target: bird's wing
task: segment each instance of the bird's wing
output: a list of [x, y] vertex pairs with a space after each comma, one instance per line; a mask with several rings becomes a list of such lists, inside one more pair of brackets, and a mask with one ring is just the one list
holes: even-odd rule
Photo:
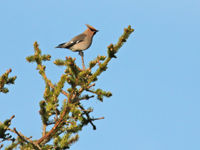
[[69, 48], [78, 43], [82, 42], [86, 36], [85, 34], [81, 34], [77, 36], [72, 39], [68, 42], [63, 45], [64, 48]]

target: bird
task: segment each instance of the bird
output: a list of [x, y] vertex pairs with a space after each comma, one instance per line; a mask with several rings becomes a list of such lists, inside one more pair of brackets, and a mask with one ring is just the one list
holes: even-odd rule
[[85, 68], [83, 56], [84, 55], [83, 51], [87, 49], [91, 46], [93, 38], [93, 36], [99, 31], [92, 26], [88, 24], [86, 24], [87, 28], [84, 32], [76, 36], [69, 41], [64, 43], [59, 44], [59, 45], [55, 47], [58, 48], [64, 48], [72, 50], [74, 52], [79, 52], [79, 56], [80, 55], [82, 59], [83, 69]]
[[99, 31], [90, 25], [86, 24], [87, 28], [84, 32], [76, 36], [69, 41], [64, 43], [59, 44], [59, 45], [55, 47], [58, 48], [64, 48], [69, 49], [75, 52], [80, 52], [87, 49], [91, 46], [93, 38], [93, 36]]

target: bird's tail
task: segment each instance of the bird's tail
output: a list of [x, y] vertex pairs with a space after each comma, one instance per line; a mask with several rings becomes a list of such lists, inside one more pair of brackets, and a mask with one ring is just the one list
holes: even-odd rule
[[61, 43], [63, 44], [60, 44], [54, 48], [64, 48], [64, 44], [66, 43]]

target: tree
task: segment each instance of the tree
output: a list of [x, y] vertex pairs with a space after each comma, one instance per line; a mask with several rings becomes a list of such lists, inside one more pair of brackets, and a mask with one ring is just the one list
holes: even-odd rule
[[[59, 82], [53, 84], [46, 74], [45, 70], [46, 66], [42, 64], [45, 61], [50, 61], [51, 57], [50, 55], [42, 55], [42, 53], [37, 42], [34, 43], [34, 54], [25, 58], [29, 62], [36, 63], [37, 69], [45, 82], [45, 88], [43, 96], [43, 100], [40, 101], [40, 114], [42, 122], [42, 133], [41, 138], [37, 139], [32, 139], [32, 137], [27, 137], [15, 128], [11, 129], [10, 126], [11, 122], [14, 117], [14, 115], [9, 119], [6, 120], [2, 123], [0, 123], [0, 136], [1, 142], [6, 141], [11, 141], [11, 144], [4, 149], [11, 150], [15, 148], [26, 149], [47, 150], [54, 149], [58, 150], [69, 149], [71, 144], [77, 141], [79, 138], [78, 132], [81, 131], [84, 126], [91, 124], [94, 130], [96, 130], [96, 127], [93, 122], [96, 120], [104, 119], [104, 117], [97, 118], [91, 117], [90, 113], [94, 110], [91, 108], [85, 109], [81, 103], [84, 100], [88, 100], [92, 98], [96, 95], [97, 99], [102, 102], [104, 97], [111, 97], [113, 93], [105, 91], [101, 89], [94, 89], [94, 88], [99, 76], [108, 68], [108, 64], [112, 58], [116, 58], [115, 55], [122, 46], [125, 43], [129, 36], [134, 30], [129, 25], [128, 28], [125, 28], [123, 33], [116, 45], [110, 44], [107, 49], [107, 56], [97, 56], [94, 60], [90, 61], [88, 68], [82, 69], [77, 66], [75, 62], [75, 58], [68, 57], [64, 60], [58, 59], [54, 61], [54, 64], [58, 66], [63, 66], [66, 68], [64, 72], [61, 76]], [[8, 78], [8, 74], [12, 71], [8, 70], [0, 79], [0, 92], [8, 93], [8, 89], [4, 87], [5, 84], [14, 83], [15, 77]], [[59, 106], [59, 97], [62, 93], [66, 97], [63, 101], [62, 106]], [[67, 90], [63, 90], [64, 84], [68, 84], [69, 86]], [[88, 94], [84, 95], [83, 92]], [[3, 144], [0, 146], [3, 147]]]

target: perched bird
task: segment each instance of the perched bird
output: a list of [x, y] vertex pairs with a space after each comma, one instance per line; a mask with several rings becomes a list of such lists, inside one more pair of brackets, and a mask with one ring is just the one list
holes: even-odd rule
[[83, 50], [85, 50], [89, 48], [91, 46], [93, 37], [98, 31], [99, 30], [97, 30], [93, 27], [90, 25], [86, 24], [87, 28], [84, 32], [78, 35], [73, 38], [68, 42], [60, 44], [55, 48], [66, 48], [71, 50], [75, 52], [79, 52], [80, 57], [81, 55], [82, 61], [83, 70], [85, 70], [84, 60], [83, 56], [84, 56]]
[[76, 52], [79, 52], [80, 56], [81, 55], [80, 52], [89, 48], [91, 46], [93, 37], [96, 33], [97, 32], [99, 31], [97, 30], [93, 27], [87, 24], [86, 23], [87, 28], [84, 32], [78, 35], [73, 38], [68, 42], [60, 44], [55, 48], [66, 48]]

